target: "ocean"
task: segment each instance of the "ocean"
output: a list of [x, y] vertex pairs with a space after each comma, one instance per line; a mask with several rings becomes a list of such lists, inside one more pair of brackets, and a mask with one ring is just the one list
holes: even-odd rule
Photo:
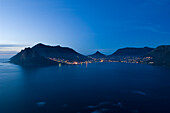
[[170, 113], [170, 68], [164, 67], [155, 66], [144, 64], [113, 63], [96, 63], [77, 65], [69, 65], [55, 66], [36, 68], [27, 67], [23, 67], [5, 62], [5, 60], [0, 59], [0, 113]]

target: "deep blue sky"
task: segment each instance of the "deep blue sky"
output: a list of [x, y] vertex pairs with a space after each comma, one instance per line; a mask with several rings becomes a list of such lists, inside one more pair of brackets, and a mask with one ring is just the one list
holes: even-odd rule
[[153, 47], [160, 45], [170, 44], [170, 0], [0, 0], [0, 54], [12, 54], [26, 46], [32, 46], [37, 43], [41, 42], [46, 44], [55, 45], [59, 45], [64, 46], [71, 47], [79, 52], [83, 54], [90, 54], [98, 50], [104, 53], [109, 54], [113, 53], [116, 49], [126, 47], [142, 47], [146, 46]]

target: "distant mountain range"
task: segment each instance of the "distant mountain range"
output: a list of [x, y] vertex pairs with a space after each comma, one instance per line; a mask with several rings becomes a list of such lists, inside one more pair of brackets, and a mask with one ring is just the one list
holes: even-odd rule
[[117, 51], [110, 55], [105, 55], [101, 53], [98, 51], [95, 53], [91, 55], [86, 56], [79, 53], [72, 49], [67, 47], [53, 46], [45, 45], [40, 43], [30, 48], [26, 48], [10, 59], [10, 62], [16, 64], [24, 66], [41, 66], [56, 65], [60, 63], [67, 64], [78, 64], [82, 62], [90, 61], [93, 62], [93, 60], [98, 59], [98, 60], [103, 59], [107, 59], [106, 61], [108, 61], [108, 59], [121, 58], [127, 57], [141, 57], [139, 58], [147, 57], [151, 57], [154, 58], [150, 61], [148, 62], [154, 62], [155, 65], [166, 65], [170, 66], [170, 46], [160, 46], [154, 49], [154, 48], [145, 47], [143, 48], [126, 48], [118, 49]]
[[91, 55], [89, 55], [89, 57], [99, 59], [104, 58], [108, 57], [107, 56], [103, 54], [98, 51], [97, 52]]
[[122, 56], [143, 56], [152, 51], [153, 50], [155, 49], [153, 48], [146, 47], [142, 48], [131, 48], [127, 47], [127, 48], [118, 49], [118, 50], [108, 57]]

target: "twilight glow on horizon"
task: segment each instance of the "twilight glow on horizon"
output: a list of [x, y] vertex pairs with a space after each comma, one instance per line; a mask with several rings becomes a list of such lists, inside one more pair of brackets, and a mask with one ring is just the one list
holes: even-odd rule
[[160, 45], [170, 45], [170, 4], [170, 0], [0, 0], [0, 58], [7, 57], [11, 56], [25, 47], [32, 46], [40, 42], [45, 44], [52, 45], [59, 45], [63, 46], [70, 47], [81, 53], [86, 55], [91, 54], [98, 50], [106, 54], [112, 54], [116, 49], [124, 47], [142, 47], [147, 46], [152, 47], [156, 47]]

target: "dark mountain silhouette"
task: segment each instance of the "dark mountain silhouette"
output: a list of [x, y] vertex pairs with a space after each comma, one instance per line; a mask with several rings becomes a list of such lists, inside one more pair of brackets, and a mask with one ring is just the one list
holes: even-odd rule
[[109, 57], [120, 56], [143, 56], [152, 51], [154, 49], [152, 48], [147, 47], [141, 48], [131, 48], [127, 47], [127, 48], [118, 49], [116, 52], [109, 56]]
[[25, 66], [33, 66], [54, 65], [59, 63], [49, 59], [52, 58], [59, 59], [71, 62], [75, 61], [80, 62], [86, 61], [91, 59], [86, 56], [82, 55], [70, 48], [57, 46], [50, 46], [39, 43], [40, 44], [38, 44], [31, 48], [27, 48], [23, 50], [16, 55], [11, 58], [10, 61], [12, 63]]
[[161, 45], [163, 46], [159, 46], [155, 49], [146, 55], [146, 56], [151, 57], [153, 57], [153, 62], [154, 60], [155, 65], [161, 65], [170, 66], [170, 45]]
[[10, 61], [10, 62], [18, 65], [27, 66], [42, 66], [53, 65], [58, 64], [58, 63], [48, 59], [44, 57], [39, 55], [37, 52], [30, 48], [26, 48], [20, 52], [16, 55], [11, 58]]
[[81, 61], [86, 61], [91, 59], [79, 53], [72, 49], [67, 47], [53, 46], [45, 45], [40, 43], [38, 44], [31, 48], [42, 56], [46, 58], [50, 58], [63, 59], [70, 61], [76, 61], [80, 62]]
[[10, 59], [10, 62], [16, 64], [24, 66], [44, 66], [60, 64], [56, 61], [50, 60], [52, 59], [56, 59], [62, 61], [72, 62], [76, 61], [78, 62], [82, 62], [90, 60], [93, 60], [89, 57], [100, 59], [100, 58], [111, 59], [116, 59], [118, 60], [127, 56], [129, 56], [133, 58], [134, 56], [141, 57], [153, 57], [153, 59], [149, 62], [153, 62], [152, 61], [157, 65], [163, 65], [170, 66], [170, 45], [162, 46], [160, 46], [155, 49], [146, 47], [142, 48], [127, 48], [119, 49], [114, 53], [111, 55], [107, 56], [103, 54], [98, 51], [94, 54], [87, 56], [85, 56], [79, 53], [72, 49], [67, 47], [53, 46], [45, 45], [40, 43], [31, 48], [26, 48]]
[[97, 52], [91, 55], [88, 56], [90, 57], [99, 59], [102, 58], [106, 58], [106, 55], [103, 54], [98, 51]]

